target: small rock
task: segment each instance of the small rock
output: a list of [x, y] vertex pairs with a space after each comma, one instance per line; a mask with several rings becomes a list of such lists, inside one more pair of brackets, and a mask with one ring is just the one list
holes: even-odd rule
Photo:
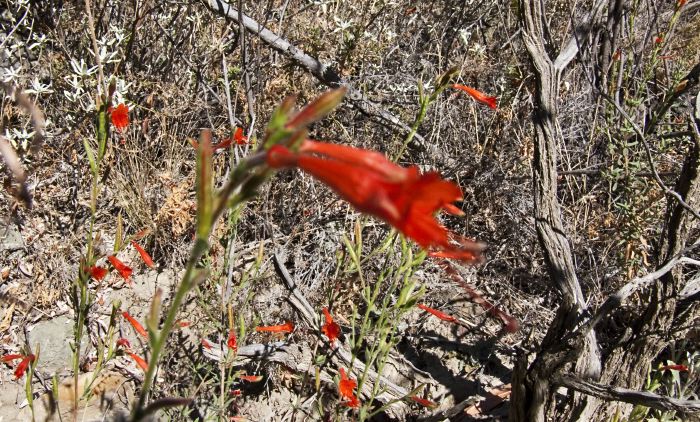
[[[41, 370], [51, 373], [60, 372], [71, 369], [72, 355], [70, 344], [74, 337], [73, 330], [73, 320], [65, 315], [46, 321], [40, 322], [33, 326], [29, 334], [29, 341], [32, 348], [35, 348], [37, 343], [40, 344], [40, 353], [38, 365]], [[87, 344], [87, 334], [83, 338], [81, 349], [84, 350]]]

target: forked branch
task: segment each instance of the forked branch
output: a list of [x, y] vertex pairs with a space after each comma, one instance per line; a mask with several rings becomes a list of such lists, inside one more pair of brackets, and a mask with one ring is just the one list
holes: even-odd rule
[[582, 393], [606, 400], [623, 402], [647, 407], [663, 411], [675, 411], [687, 414], [696, 414], [700, 413], [700, 400], [681, 400], [644, 391], [644, 392], [606, 385], [580, 379], [566, 375], [559, 375], [554, 378], [554, 383], [561, 386], [567, 387]]

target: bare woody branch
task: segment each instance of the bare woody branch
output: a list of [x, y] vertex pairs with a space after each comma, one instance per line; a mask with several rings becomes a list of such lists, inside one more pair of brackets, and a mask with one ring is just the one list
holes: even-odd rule
[[630, 295], [639, 290], [650, 285], [667, 273], [680, 264], [688, 264], [697, 265], [697, 261], [683, 256], [700, 245], [700, 241], [686, 248], [665, 264], [655, 271], [634, 279], [624, 285], [614, 294], [607, 298], [605, 302], [600, 306], [595, 315], [591, 318], [590, 323], [585, 325], [587, 330], [593, 329], [602, 319], [613, 310], [622, 304]]
[[579, 392], [606, 400], [623, 402], [647, 407], [664, 411], [675, 411], [687, 414], [696, 414], [700, 413], [700, 400], [684, 400], [663, 396], [649, 392], [643, 392], [622, 388], [599, 384], [594, 382], [586, 381], [567, 375], [554, 376], [553, 382], [558, 385], [573, 389]]

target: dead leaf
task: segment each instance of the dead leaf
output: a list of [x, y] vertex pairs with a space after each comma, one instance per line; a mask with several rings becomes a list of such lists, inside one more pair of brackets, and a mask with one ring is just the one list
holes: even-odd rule
[[473, 405], [465, 410], [466, 415], [477, 416], [487, 413], [498, 406], [507, 399], [509, 398], [511, 391], [511, 384], [507, 384], [502, 386], [494, 388], [488, 392], [485, 399], [474, 405]]
[[10, 327], [13, 315], [15, 309], [15, 305], [13, 302], [6, 311], [0, 323], [0, 332], [4, 332], [5, 331]]

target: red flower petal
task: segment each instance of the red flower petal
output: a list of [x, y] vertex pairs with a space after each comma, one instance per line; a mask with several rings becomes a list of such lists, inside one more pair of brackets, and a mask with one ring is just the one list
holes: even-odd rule
[[243, 135], [243, 129], [239, 127], [237, 127], [234, 133], [233, 139], [236, 143], [238, 145], [244, 145], [248, 143], [248, 138]]
[[423, 304], [418, 304], [417, 307], [431, 314], [444, 321], [450, 322], [454, 323], [458, 321], [455, 317], [449, 315], [435, 309], [429, 307]]
[[361, 212], [375, 216], [389, 223], [425, 249], [470, 263], [480, 260], [484, 246], [476, 242], [464, 240], [455, 245], [451, 240], [454, 236], [436, 220], [435, 214], [442, 209], [452, 212], [457, 212], [452, 203], [463, 198], [458, 186], [441, 178], [437, 173], [421, 174], [416, 166], [404, 168], [392, 163], [382, 155], [372, 151], [305, 140], [297, 154], [282, 145], [275, 145], [267, 151], [267, 164], [274, 168], [298, 167], [323, 182]]
[[338, 386], [340, 395], [346, 398], [350, 398], [354, 395], [353, 390], [356, 388], [357, 384], [355, 380], [349, 378], [344, 368], [340, 368], [339, 373], [340, 371], [340, 380]]
[[482, 103], [488, 106], [493, 109], [497, 109], [497, 101], [496, 97], [489, 96], [471, 87], [459, 84], [452, 84], [453, 88], [461, 90], [465, 92], [477, 101]]
[[109, 261], [119, 273], [124, 280], [128, 283], [130, 283], [130, 277], [133, 271], [130, 267], [126, 265], [114, 256], [110, 254], [107, 258]]
[[155, 265], [151, 257], [139, 244], [134, 241], [130, 242], [138, 252], [146, 265], [151, 268], [155, 268]]
[[130, 352], [126, 352], [135, 362], [142, 370], [147, 371], [148, 369], [148, 363], [142, 358], [134, 353]]
[[239, 378], [244, 381], [251, 382], [258, 382], [262, 380], [263, 378], [262, 376], [246, 375], [240, 375]]
[[20, 363], [16, 368], [14, 372], [15, 379], [21, 378], [25, 373], [31, 362], [32, 363], [35, 359], [35, 355], [31, 354], [30, 355], [24, 356], [22, 361]]
[[322, 333], [328, 337], [330, 343], [332, 344], [339, 338], [340, 334], [340, 328], [338, 324], [334, 322], [328, 308], [324, 307], [322, 310], [324, 314], [325, 320], [325, 324], [321, 328]]
[[348, 401], [341, 403], [344, 405], [351, 408], [357, 408], [360, 406], [360, 402], [359, 400], [356, 396], [352, 396]]
[[129, 340], [125, 338], [119, 338], [116, 342], [117, 347], [131, 348], [131, 346]]
[[434, 408], [437, 407], [437, 404], [429, 400], [415, 396], [410, 396], [410, 399], [424, 407], [430, 408]]
[[98, 281], [102, 280], [108, 273], [108, 269], [98, 266], [92, 266], [88, 268], [87, 267], [87, 271], [91, 276], [91, 277]]
[[7, 363], [12, 361], [18, 359], [24, 358], [24, 355], [20, 354], [7, 354], [9, 355], [4, 355], [0, 360], [3, 362]]
[[669, 370], [673, 370], [682, 372], [686, 372], [690, 369], [685, 365], [676, 364], [672, 365], [666, 365], [659, 368], [660, 371]]
[[121, 130], [127, 127], [129, 123], [129, 118], [128, 114], [129, 110], [125, 104], [120, 104], [115, 108], [110, 107], [108, 111], [110, 112], [112, 124], [119, 130]]
[[227, 148], [233, 144], [233, 142], [231, 139], [227, 139], [225, 140], [220, 142], [216, 144], [212, 145], [212, 150], [215, 151], [220, 150], [218, 149], [223, 149]]
[[212, 350], [212, 346], [210, 342], [209, 343], [206, 339], [202, 339], [201, 342], [202, 346], [207, 349], [210, 350]]
[[234, 330], [229, 330], [229, 333], [227, 341], [227, 346], [234, 352], [232, 353], [237, 353], [238, 348], [237, 343], [237, 339]]
[[129, 312], [124, 311], [122, 314], [125, 319], [130, 323], [137, 333], [144, 337], [144, 338], [148, 339], [148, 334], [147, 332], [139, 322], [128, 313]]
[[291, 333], [294, 329], [295, 325], [291, 322], [288, 322], [282, 325], [268, 326], [259, 326], [255, 328], [256, 332], [278, 332]]

